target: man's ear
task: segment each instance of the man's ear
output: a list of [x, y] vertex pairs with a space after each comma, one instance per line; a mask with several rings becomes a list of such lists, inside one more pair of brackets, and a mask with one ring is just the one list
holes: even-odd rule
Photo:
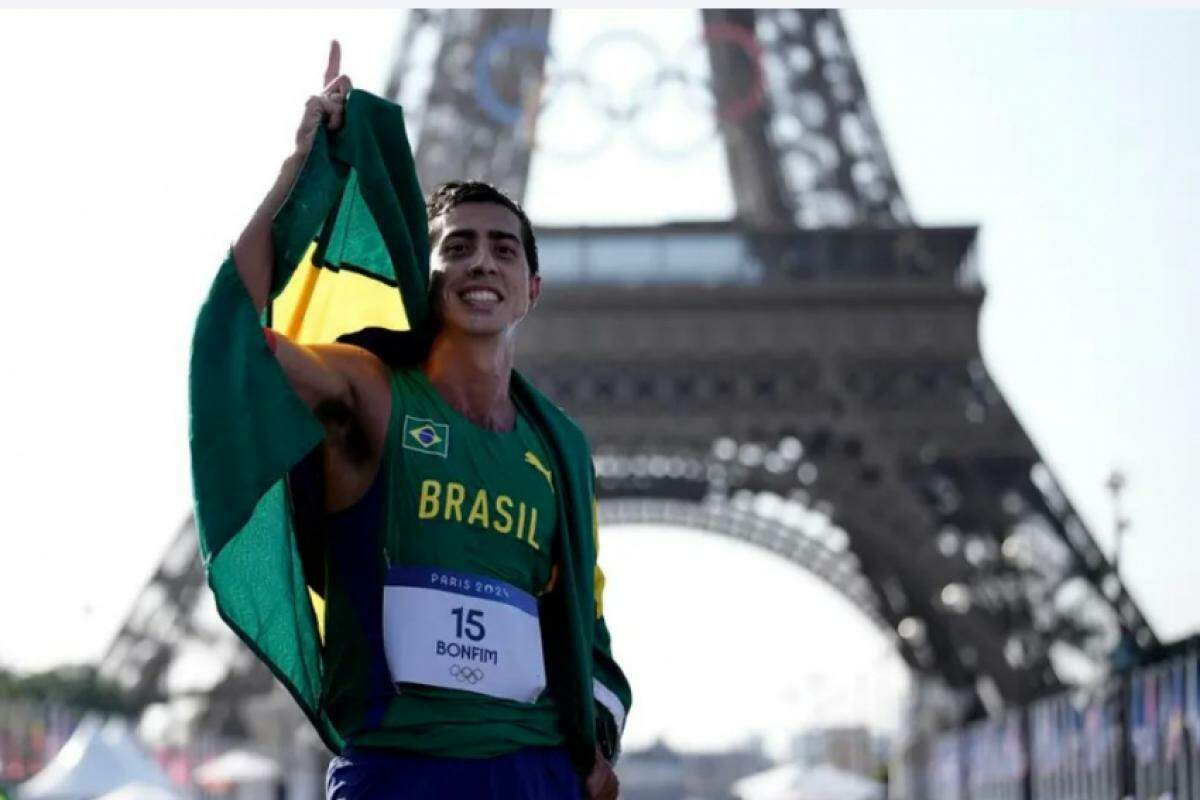
[[530, 301], [529, 311], [532, 311], [535, 307], [540, 296], [541, 278], [540, 274], [535, 274], [530, 277], [529, 297]]

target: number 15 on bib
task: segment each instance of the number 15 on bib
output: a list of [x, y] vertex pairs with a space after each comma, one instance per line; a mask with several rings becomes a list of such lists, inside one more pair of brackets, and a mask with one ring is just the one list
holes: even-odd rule
[[390, 674], [395, 683], [414, 683], [473, 692], [515, 701], [533, 703], [546, 686], [537, 603], [535, 597], [499, 579], [424, 567], [395, 566], [388, 568], [383, 599], [384, 646]]

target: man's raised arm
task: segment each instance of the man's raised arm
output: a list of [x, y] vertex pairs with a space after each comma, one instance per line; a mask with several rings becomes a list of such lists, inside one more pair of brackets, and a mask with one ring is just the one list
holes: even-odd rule
[[[354, 463], [369, 462], [377, 451], [387, 426], [377, 395], [387, 396], [388, 387], [385, 367], [376, 358], [361, 348], [338, 344], [303, 346], [274, 331], [265, 329], [266, 340], [295, 391], [327, 428], [327, 444]], [[276, 180], [232, 249], [237, 272], [259, 314], [268, 303], [273, 274], [274, 250], [271, 231], [273, 219], [282, 206], [313, 145], [318, 128], [323, 121], [335, 132], [343, 125], [346, 97], [351, 88], [350, 78], [340, 73], [340, 46], [336, 40], [331, 43], [325, 74], [325, 90], [308, 99], [296, 136], [296, 149], [284, 162]]]
[[261, 313], [267, 302], [271, 284], [274, 253], [271, 236], [272, 220], [283, 204], [311, 148], [320, 123], [327, 118], [329, 130], [339, 130], [343, 121], [345, 99], [351, 88], [350, 78], [340, 74], [340, 46], [336, 40], [331, 43], [325, 75], [325, 88], [321, 94], [310, 97], [306, 103], [304, 113], [296, 135], [296, 150], [284, 161], [277, 179], [233, 247], [235, 267], [252, 300], [256, 311]]

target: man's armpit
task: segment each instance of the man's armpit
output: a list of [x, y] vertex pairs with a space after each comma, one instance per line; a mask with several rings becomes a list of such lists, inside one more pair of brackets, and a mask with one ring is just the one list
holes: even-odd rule
[[371, 459], [371, 448], [363, 425], [346, 402], [340, 399], [327, 399], [318, 403], [313, 412], [326, 429], [326, 440], [328, 445], [353, 464], [365, 464]]

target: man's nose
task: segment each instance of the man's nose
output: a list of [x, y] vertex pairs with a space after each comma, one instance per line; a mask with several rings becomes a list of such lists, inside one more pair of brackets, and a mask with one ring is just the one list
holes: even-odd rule
[[477, 255], [472, 261], [468, 268], [468, 275], [478, 275], [495, 274], [497, 269], [491, 254], [485, 250]]

